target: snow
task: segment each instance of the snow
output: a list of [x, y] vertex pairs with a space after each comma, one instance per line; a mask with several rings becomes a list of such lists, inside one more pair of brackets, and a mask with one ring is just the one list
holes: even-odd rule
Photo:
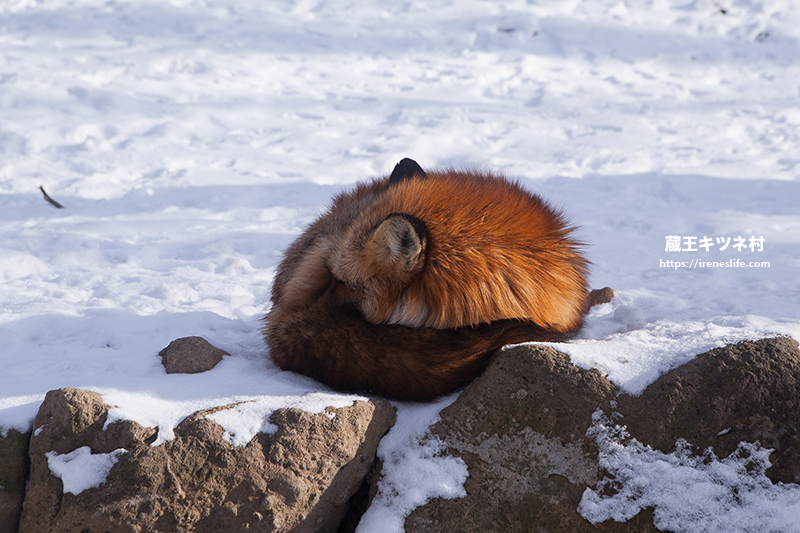
[[446, 455], [444, 444], [436, 436], [426, 435], [428, 427], [439, 420], [439, 412], [457, 399], [459, 394], [455, 393], [426, 404], [399, 404], [398, 415], [395, 425], [379, 443], [378, 454], [383, 462], [381, 474], [382, 478], [372, 503], [359, 524], [358, 531], [403, 531], [404, 518], [418, 507], [434, 497], [452, 499], [467, 496], [463, 486], [468, 474], [466, 463], [461, 459]]
[[[589, 434], [597, 439], [600, 450], [600, 466], [615, 476], [594, 490], [586, 488], [578, 511], [593, 524], [612, 519], [622, 523], [647, 507], [654, 507], [654, 524], [659, 530], [698, 533], [742, 531], [800, 531], [800, 486], [792, 484], [773, 484], [764, 473], [771, 466], [768, 457], [771, 450], [761, 448], [757, 443], [741, 443], [735, 452], [720, 461], [709, 448], [699, 455], [693, 455], [686, 441], [679, 441], [673, 454], [664, 454], [640, 443], [598, 411]], [[602, 496], [601, 491], [620, 487], [612, 496]]]
[[46, 452], [45, 455], [49, 468], [54, 475], [62, 480], [63, 493], [79, 494], [87, 489], [96, 487], [103, 483], [111, 469], [117, 462], [120, 455], [128, 452], [122, 448], [106, 454], [93, 454], [87, 445], [67, 454], [60, 455], [55, 452]]
[[[613, 286], [616, 299], [593, 310], [576, 341], [558, 346], [583, 368], [599, 368], [627, 392], [638, 393], [664, 372], [713, 347], [732, 342], [781, 334], [800, 339], [800, 156], [800, 6], [791, 0], [540, 0], [399, 2], [310, 0], [53, 0], [0, 2], [0, 433], [29, 429], [46, 391], [67, 386], [99, 391], [112, 408], [111, 419], [129, 418], [159, 430], [158, 443], [172, 438], [172, 429], [191, 411], [233, 405], [213, 415], [233, 444], [242, 444], [256, 431], [269, 431], [268, 414], [286, 405], [321, 412], [325, 406], [350, 405], [358, 396], [336, 394], [308, 378], [281, 372], [268, 358], [259, 332], [280, 254], [342, 188], [389, 171], [401, 157], [414, 157], [423, 167], [470, 166], [504, 172], [568, 211], [593, 263], [592, 287]], [[398, 404], [398, 422], [378, 448], [387, 469], [374, 504], [362, 521], [362, 531], [400, 531], [404, 516], [428, 498], [462, 496], [466, 467], [424, 434], [453, 396], [427, 405]], [[653, 463], [669, 471], [670, 486], [645, 485], [650, 504], [668, 516], [672, 497], [710, 474], [684, 456], [658, 457], [628, 445], [614, 466], [621, 475], [651, 472]], [[198, 375], [166, 375], [156, 354], [175, 338], [197, 334], [230, 353], [214, 370]], [[742, 524], [754, 524], [778, 490], [783, 511], [775, 517], [798, 516], [794, 487], [749, 493], [736, 510]], [[721, 459], [734, 485], [762, 487], [763, 479], [738, 473], [736, 459]], [[697, 509], [717, 510], [720, 499], [695, 493]], [[667, 236], [676, 236], [695, 251], [666, 252]], [[763, 238], [763, 250], [733, 247], [738, 239]], [[58, 210], [43, 200], [39, 186], [66, 208]], [[697, 267], [698, 261], [746, 266]], [[776, 521], [752, 529], [782, 528]], [[706, 236], [714, 246], [699, 248]]]

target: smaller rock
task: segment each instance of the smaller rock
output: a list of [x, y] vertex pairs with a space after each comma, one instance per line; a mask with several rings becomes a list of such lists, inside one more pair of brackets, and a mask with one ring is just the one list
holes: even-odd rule
[[193, 336], [174, 340], [165, 348], [158, 353], [168, 374], [177, 373], [200, 373], [212, 369], [228, 353], [215, 347], [201, 337]]
[[603, 287], [605, 288], [592, 290], [589, 294], [587, 300], [588, 304], [587, 307], [591, 307], [607, 303], [611, 301], [614, 295], [614, 291], [609, 287]]

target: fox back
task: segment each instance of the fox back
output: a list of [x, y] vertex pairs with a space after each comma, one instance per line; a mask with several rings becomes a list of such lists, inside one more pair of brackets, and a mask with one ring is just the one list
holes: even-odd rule
[[273, 284], [272, 307], [266, 319], [265, 335], [272, 357], [281, 368], [305, 373], [337, 389], [370, 392], [401, 399], [426, 400], [454, 390], [475, 378], [486, 364], [489, 355], [504, 344], [537, 340], [563, 340], [579, 330], [587, 305], [587, 264], [562, 214], [518, 184], [493, 174], [450, 170], [424, 172], [415, 161], [403, 159], [390, 176], [357, 186], [354, 191], [336, 196], [329, 210], [311, 225], [287, 251]]

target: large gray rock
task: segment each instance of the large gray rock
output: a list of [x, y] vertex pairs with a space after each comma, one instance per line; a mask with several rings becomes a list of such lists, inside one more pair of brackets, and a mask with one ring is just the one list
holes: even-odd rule
[[[176, 429], [173, 441], [151, 448], [156, 432], [130, 421], [114, 422], [103, 432], [108, 407], [96, 393], [74, 389], [62, 389], [49, 392], [36, 418], [30, 447], [31, 465], [30, 487], [25, 500], [21, 529], [23, 533], [56, 532], [96, 533], [105, 532], [210, 532], [271, 531], [316, 532], [335, 531], [346, 511], [349, 497], [357, 490], [373, 461], [378, 441], [394, 422], [394, 411], [388, 403], [378, 401], [358, 402], [351, 406], [314, 415], [294, 409], [278, 409], [270, 419], [279, 428], [273, 435], [259, 434], [243, 447], [234, 447], [223, 439], [223, 429], [201, 411], [186, 418]], [[102, 485], [75, 494], [62, 492], [62, 481], [50, 471], [45, 453], [65, 454], [87, 445], [95, 455], [123, 449]]]
[[28, 448], [30, 437], [30, 432], [21, 433], [15, 430], [9, 430], [6, 436], [0, 435], [0, 532], [16, 532], [22, 510], [28, 466]]
[[[495, 532], [566, 531], [597, 531], [575, 511], [585, 488], [594, 486], [600, 478], [597, 445], [586, 436], [595, 410], [615, 397], [617, 389], [597, 371], [581, 369], [570, 364], [567, 356], [548, 347], [538, 346], [518, 346], [500, 352], [483, 375], [450, 406], [441, 413], [441, 420], [430, 430], [446, 444], [451, 455], [461, 457], [468, 465], [469, 475], [465, 485], [467, 496], [456, 500], [435, 499], [412, 513], [405, 523], [407, 532], [467, 531]], [[636, 531], [647, 530], [649, 520], [645, 517], [634, 525]]]
[[674, 450], [678, 439], [686, 439], [698, 453], [711, 445], [719, 458], [734, 452], [741, 441], [756, 442], [774, 450], [767, 475], [774, 481], [800, 483], [800, 354], [796, 340], [780, 337], [728, 346], [699, 355], [696, 359], [662, 376], [639, 397], [622, 394], [597, 371], [580, 369], [570, 364], [567, 356], [544, 346], [519, 346], [500, 352], [481, 377], [441, 414], [441, 421], [430, 430], [447, 445], [449, 454], [463, 458], [469, 468], [465, 498], [454, 500], [435, 499], [414, 511], [406, 520], [406, 532], [441, 531], [524, 532], [655, 531], [650, 508], [625, 523], [606, 522], [592, 525], [576, 512], [584, 489], [596, 487], [604, 473], [600, 471], [596, 444], [585, 435], [592, 423], [592, 413], [600, 408], [626, 427], [633, 438], [668, 453]]

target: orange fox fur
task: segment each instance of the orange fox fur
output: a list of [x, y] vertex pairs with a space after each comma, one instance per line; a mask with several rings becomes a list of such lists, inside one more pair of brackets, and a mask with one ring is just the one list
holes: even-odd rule
[[516, 183], [494, 174], [449, 170], [424, 172], [413, 160], [403, 159], [390, 176], [357, 186], [354, 191], [336, 196], [330, 209], [307, 229], [288, 250], [273, 283], [272, 308], [266, 318], [265, 334], [271, 356], [282, 369], [302, 372], [337, 389], [368, 392], [406, 400], [426, 400], [457, 389], [476, 377], [483, 369], [490, 354], [505, 344], [527, 341], [564, 339], [578, 331], [587, 307], [587, 264], [562, 214]]

